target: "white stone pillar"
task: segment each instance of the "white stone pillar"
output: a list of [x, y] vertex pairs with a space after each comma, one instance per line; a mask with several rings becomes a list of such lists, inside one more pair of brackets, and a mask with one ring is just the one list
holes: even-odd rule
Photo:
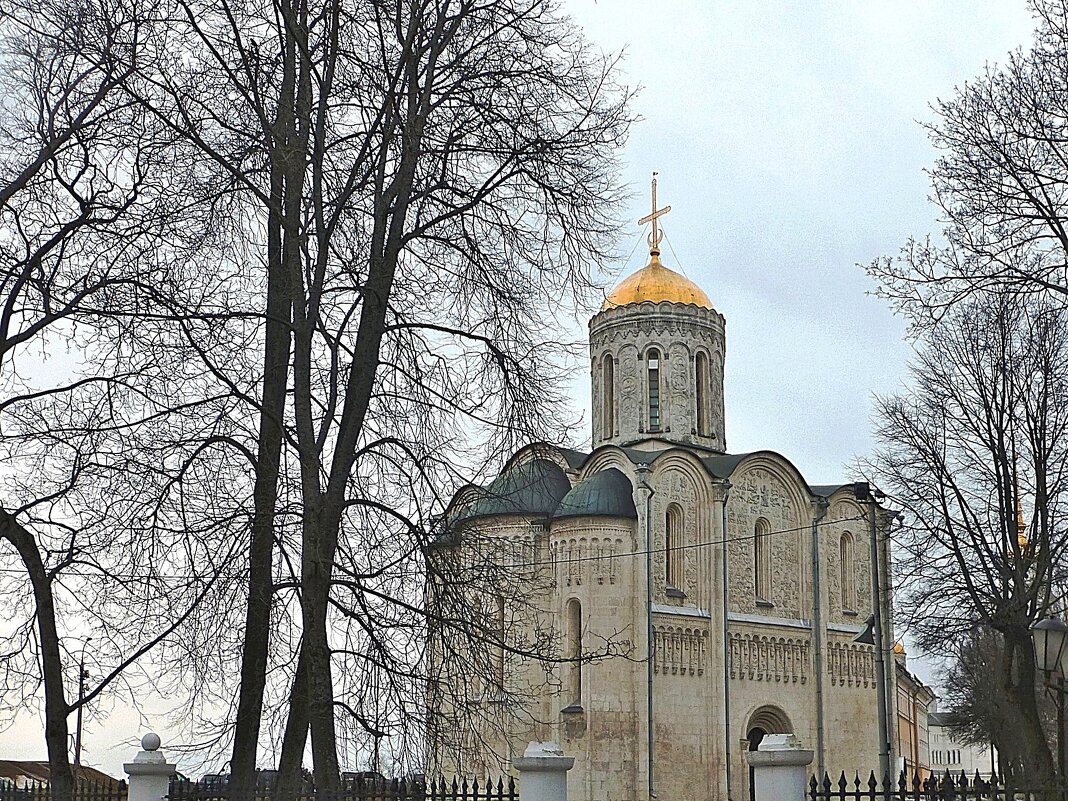
[[523, 756], [513, 759], [513, 766], [520, 772], [519, 783], [520, 801], [567, 801], [567, 771], [574, 767], [575, 757], [565, 756], [559, 745], [551, 742], [530, 742]]
[[757, 751], [746, 752], [745, 756], [753, 770], [754, 801], [805, 801], [808, 791], [809, 767], [813, 759], [813, 750], [802, 749], [795, 735], [769, 734], [763, 738]]
[[135, 757], [133, 762], [124, 764], [124, 769], [129, 778], [128, 789], [128, 801], [160, 801], [168, 795], [170, 779], [176, 774], [176, 765], [167, 763], [163, 754], [159, 750], [161, 742], [160, 737], [154, 733], [147, 733], [141, 740], [142, 750]]

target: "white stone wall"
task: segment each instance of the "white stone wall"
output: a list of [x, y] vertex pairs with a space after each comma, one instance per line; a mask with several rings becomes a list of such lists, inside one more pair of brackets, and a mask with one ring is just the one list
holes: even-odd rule
[[948, 727], [940, 725], [929, 725], [929, 742], [932, 772], [939, 774], [949, 771], [955, 773], [963, 772], [971, 779], [977, 771], [984, 777], [989, 777], [992, 770], [997, 768], [998, 758], [996, 750], [990, 745], [977, 746], [963, 743], [952, 735]]
[[[725, 320], [717, 311], [689, 305], [647, 302], [600, 312], [590, 321], [590, 344], [593, 414], [593, 442], [595, 447], [606, 443], [621, 444], [649, 437], [655, 437], [681, 443], [699, 445], [721, 451], [726, 450], [723, 397], [723, 372], [725, 353]], [[648, 373], [646, 357], [652, 347], [661, 352], [660, 379], [661, 431], [650, 432], [648, 426]], [[702, 350], [710, 360], [707, 402], [710, 428], [707, 436], [700, 435], [697, 426], [696, 357]], [[609, 432], [605, 412], [604, 357], [612, 356], [614, 381], [611, 428]]]
[[[732, 612], [757, 613], [783, 618], [804, 618], [803, 611], [811, 607], [810, 598], [804, 597], [809, 579], [802, 567], [810, 563], [804, 545], [808, 538], [806, 528], [811, 519], [811, 503], [783, 465], [770, 458], [756, 458], [750, 466], [735, 472], [728, 502], [728, 530], [730, 537], [730, 607]], [[771, 534], [767, 537], [771, 560], [771, 598], [757, 599], [755, 576], [755, 550], [758, 544], [754, 536], [759, 519], [766, 521]]]
[[[749, 727], [784, 720], [805, 747], [815, 748], [817, 736], [816, 642], [822, 642], [826, 764], [829, 769], [866, 772], [877, 766], [876, 705], [873, 648], [852, 641], [871, 608], [866, 529], [856, 504], [841, 495], [832, 499], [820, 536], [822, 632], [814, 632], [811, 523], [819, 508], [795, 470], [783, 458], [768, 453], [749, 456], [734, 471], [726, 502], [730, 624], [725, 642], [722, 615], [723, 487], [692, 454], [673, 450], [654, 460], [646, 478], [653, 491], [648, 519], [638, 473], [622, 453], [608, 447], [593, 457], [574, 481], [612, 465], [626, 471], [634, 484], [638, 521], [593, 517], [558, 520], [547, 529], [517, 518], [485, 522], [501, 546], [501, 559], [521, 559], [532, 550], [540, 555], [544, 611], [535, 629], [514, 631], [516, 641], [549, 643], [558, 654], [565, 648], [567, 602], [576, 598], [582, 605], [583, 650], [592, 660], [583, 666], [581, 709], [569, 709], [568, 665], [513, 658], [508, 663], [509, 688], [530, 691], [526, 703], [509, 709], [484, 703], [472, 711], [470, 750], [461, 767], [439, 759], [437, 770], [480, 769], [490, 774], [531, 740], [554, 740], [577, 760], [568, 778], [570, 796], [577, 801], [643, 797], [648, 776], [647, 731], [646, 530], [651, 531], [655, 654], [653, 662], [654, 777], [658, 795], [684, 801], [724, 799], [728, 747], [734, 798], [747, 798], [749, 777], [744, 755]], [[669, 593], [666, 581], [666, 515], [671, 504], [682, 508], [686, 552], [682, 595]], [[773, 571], [771, 605], [758, 605], [754, 594], [752, 536], [758, 518], [769, 522]], [[841, 598], [840, 538], [847, 529], [855, 535], [854, 562], [857, 610], [844, 610]], [[730, 686], [730, 739], [726, 739], [724, 680]], [[508, 729], [508, 736], [494, 738], [497, 728]]]

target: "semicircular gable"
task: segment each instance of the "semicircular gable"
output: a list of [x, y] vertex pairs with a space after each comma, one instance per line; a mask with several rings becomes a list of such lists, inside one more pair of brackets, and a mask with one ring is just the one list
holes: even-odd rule
[[830, 512], [830, 516], [832, 520], [841, 520], [856, 519], [862, 517], [864, 513], [862, 507], [855, 499], [850, 490], [840, 490], [832, 495], [828, 500]]
[[731, 474], [732, 483], [736, 483], [748, 472], [762, 469], [768, 471], [778, 479], [789, 493], [796, 506], [799, 515], [812, 502], [814, 498], [804, 477], [792, 462], [777, 452], [766, 450], [751, 453], [739, 462]]
[[609, 468], [616, 468], [625, 474], [633, 480], [635, 470], [635, 466], [622, 449], [614, 445], [604, 445], [595, 450], [581, 467], [580, 480], [587, 478], [593, 474]]
[[681, 448], [673, 448], [660, 454], [653, 460], [652, 467], [654, 473], [659, 474], [671, 471], [677, 471], [685, 475], [694, 488], [699, 503], [711, 503], [711, 478], [709, 473], [698, 457], [691, 452]]
[[588, 459], [587, 455], [581, 452], [544, 442], [535, 442], [524, 446], [515, 452], [507, 461], [502, 469], [502, 473], [511, 469], [515, 466], [538, 460], [546, 460], [554, 463], [567, 473], [580, 469], [583, 463]]

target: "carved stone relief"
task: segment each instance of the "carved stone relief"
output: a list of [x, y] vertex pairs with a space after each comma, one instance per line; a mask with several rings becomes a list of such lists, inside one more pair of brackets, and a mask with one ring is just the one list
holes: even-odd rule
[[[799, 593], [800, 573], [800, 534], [799, 513], [786, 487], [778, 477], [767, 469], [758, 467], [747, 471], [735, 480], [728, 501], [728, 515], [730, 591], [732, 611], [769, 614], [780, 617], [799, 617], [801, 613]], [[758, 518], [767, 519], [770, 531], [771, 579], [771, 609], [756, 603], [754, 577], [754, 532]]]
[[642, 407], [640, 395], [639, 368], [638, 355], [635, 348], [627, 346], [621, 349], [619, 359], [619, 373], [617, 379], [620, 389], [619, 405], [620, 433], [624, 436], [637, 434]]
[[805, 639], [732, 632], [730, 636], [731, 678], [774, 682], [806, 683], [810, 672], [809, 661], [810, 640]]
[[670, 359], [668, 369], [668, 383], [670, 416], [668, 421], [671, 431], [680, 434], [690, 434], [694, 429], [694, 421], [691, 407], [693, 403], [693, 384], [690, 374], [691, 368], [689, 351], [684, 345], [675, 345], [670, 350]]
[[659, 602], [680, 603], [680, 599], [666, 597], [667, 576], [666, 545], [668, 508], [674, 503], [682, 509], [683, 530], [682, 543], [685, 549], [682, 554], [683, 580], [677, 589], [682, 590], [690, 600], [688, 606], [698, 598], [696, 551], [694, 547], [697, 541], [696, 491], [690, 479], [679, 470], [670, 470], [656, 477], [656, 493], [653, 498], [653, 534], [656, 551], [653, 561], [654, 583], [654, 595]]
[[874, 652], [872, 646], [845, 642], [830, 642], [828, 648], [828, 669], [832, 685], [844, 686], [875, 687], [874, 672]]
[[567, 528], [552, 532], [549, 544], [549, 549], [553, 579], [557, 586], [568, 587], [613, 585], [618, 583], [622, 574], [628, 563], [621, 555], [631, 550], [630, 534], [615, 526], [593, 527], [585, 526], [578, 530]]
[[656, 624], [654, 628], [654, 672], [663, 675], [696, 676], [703, 675], [707, 662], [708, 630], [703, 627]]
[[725, 448], [725, 419], [724, 396], [724, 359], [722, 351], [717, 348], [712, 351], [710, 362], [710, 380], [711, 426], [713, 439], [718, 447]]
[[[833, 506], [828, 516], [832, 522], [824, 527], [821, 545], [827, 567], [829, 614], [830, 622], [856, 624], [864, 620], [872, 609], [871, 595], [870, 550], [866, 520], [860, 519], [858, 509], [851, 504], [839, 503]], [[853, 536], [854, 588], [856, 601], [853, 615], [847, 614], [842, 589], [841, 539], [846, 530]]]

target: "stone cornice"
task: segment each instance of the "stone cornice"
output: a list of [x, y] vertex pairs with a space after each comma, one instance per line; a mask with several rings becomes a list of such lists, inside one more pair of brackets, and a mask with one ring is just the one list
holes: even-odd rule
[[668, 330], [685, 326], [701, 329], [711, 329], [722, 334], [725, 330], [725, 318], [715, 310], [702, 308], [693, 304], [682, 304], [665, 301], [658, 303], [646, 301], [641, 303], [607, 309], [600, 312], [591, 318], [588, 324], [591, 334], [606, 332], [618, 327], [632, 328], [636, 323], [641, 327], [656, 330]]

